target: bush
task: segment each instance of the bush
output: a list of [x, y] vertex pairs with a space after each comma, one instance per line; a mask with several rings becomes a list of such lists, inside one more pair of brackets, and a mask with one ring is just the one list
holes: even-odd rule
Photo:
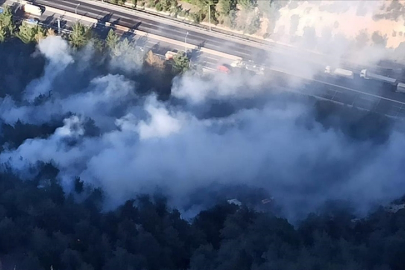
[[156, 2], [153, 0], [148, 0], [147, 4], [146, 5], [147, 7], [151, 7], [152, 8], [156, 6]]
[[158, 12], [159, 10], [159, 12], [163, 10], [162, 4], [160, 3], [161, 2], [157, 3], [155, 7]]

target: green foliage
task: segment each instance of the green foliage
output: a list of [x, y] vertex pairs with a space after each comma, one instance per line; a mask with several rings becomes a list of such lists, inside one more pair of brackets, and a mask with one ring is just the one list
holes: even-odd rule
[[241, 6], [244, 11], [249, 11], [253, 10], [253, 9], [256, 5], [256, 1], [254, 0], [238, 0], [238, 4]]
[[158, 2], [155, 7], [157, 11], [160, 11], [158, 12], [163, 11], [163, 7], [161, 3], [159, 2]]
[[40, 40], [46, 37], [46, 29], [45, 29], [38, 25], [31, 25], [25, 22], [24, 21], [20, 27], [19, 26], [19, 31], [17, 35], [24, 43], [38, 42]]
[[156, 4], [157, 4], [155, 0], [147, 0], [146, 6], [148, 7], [152, 7], [152, 8], [156, 6]]
[[254, 15], [252, 19], [251, 20], [250, 24], [247, 26], [246, 31], [249, 34], [253, 34], [257, 32], [260, 28], [261, 20], [260, 22], [260, 17], [258, 15]]
[[71, 34], [69, 36], [69, 40], [72, 47], [77, 49], [83, 47], [90, 41], [92, 33], [90, 28], [85, 26], [79, 22], [78, 22], [73, 25]]
[[13, 16], [10, 8], [9, 7], [5, 7], [3, 12], [4, 13], [0, 14], [0, 42], [4, 42], [6, 39], [10, 37], [14, 34], [15, 28], [13, 21]]
[[105, 41], [107, 46], [110, 50], [114, 50], [118, 43], [120, 38], [119, 37], [115, 32], [113, 29], [109, 29], [111, 30], [109, 31]]
[[218, 4], [219, 8], [219, 13], [222, 15], [228, 16], [232, 10], [236, 10], [236, 6], [237, 2], [236, 0], [219, 0]]
[[174, 73], [178, 74], [179, 73], [183, 73], [190, 69], [190, 62], [185, 52], [180, 52], [173, 57], [173, 69]]

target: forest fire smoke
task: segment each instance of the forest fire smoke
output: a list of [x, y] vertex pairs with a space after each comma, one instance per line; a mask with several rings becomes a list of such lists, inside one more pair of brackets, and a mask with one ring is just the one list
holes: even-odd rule
[[[376, 203], [386, 203], [401, 195], [405, 184], [403, 180], [404, 146], [404, 135], [393, 129], [387, 140], [381, 144], [375, 144], [371, 141], [356, 141], [337, 129], [325, 127], [314, 119], [314, 109], [306, 104], [268, 96], [269, 86], [243, 84], [244, 91], [257, 94], [249, 96], [250, 104], [262, 104], [257, 106], [245, 106], [246, 95], [237, 89], [242, 86], [223, 78], [219, 86], [188, 77], [177, 78], [172, 90], [173, 96], [179, 102], [159, 101], [153, 94], [145, 96], [137, 94], [138, 83], [132, 79], [124, 76], [78, 70], [71, 67], [81, 62], [60, 38], [51, 37], [43, 41], [38, 48], [48, 61], [42, 77], [28, 84], [22, 101], [13, 100], [10, 96], [2, 99], [0, 106], [0, 116], [4, 123], [14, 124], [18, 120], [24, 123], [39, 125], [57, 119], [65, 119], [50, 136], [27, 138], [19, 147], [5, 149], [0, 156], [0, 160], [18, 174], [27, 176], [38, 162], [53, 163], [60, 171], [58, 176], [67, 191], [71, 190], [75, 177], [79, 177], [88, 185], [102, 188], [107, 197], [106, 207], [114, 207], [141, 193], [152, 193], [158, 188], [164, 190], [173, 204], [181, 208], [188, 196], [197, 189], [207, 187], [214, 183], [226, 185], [247, 185], [266, 189], [282, 207], [286, 216], [291, 218], [313, 211], [329, 200], [344, 200], [353, 203], [359, 212], [363, 213]], [[226, 104], [233, 109], [220, 117], [214, 116], [213, 107], [217, 104]], [[93, 120], [98, 133], [88, 136], [88, 119]], [[51, 90], [51, 97], [39, 103], [32, 101]], [[71, 85], [69, 80], [73, 77], [77, 78], [78, 87]], [[198, 114], [205, 110], [205, 118]]]

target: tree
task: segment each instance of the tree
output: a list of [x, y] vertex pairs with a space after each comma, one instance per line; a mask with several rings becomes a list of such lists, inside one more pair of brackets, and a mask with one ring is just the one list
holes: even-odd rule
[[145, 61], [146, 63], [147, 64], [152, 67], [156, 67], [160, 69], [163, 69], [164, 67], [164, 60], [162, 60], [159, 56], [155, 55], [151, 50], [147, 53]]
[[260, 18], [258, 14], [254, 14], [253, 18], [251, 19], [250, 23], [246, 29], [248, 34], [253, 34], [257, 32], [260, 28], [260, 24], [261, 24]]
[[181, 73], [183, 73], [189, 70], [190, 64], [190, 62], [186, 54], [187, 53], [182, 52], [177, 54], [173, 57], [173, 67], [174, 71], [176, 74]]
[[36, 26], [34, 30], [35, 33], [34, 38], [35, 41], [38, 42], [43, 39], [46, 38], [47, 34], [47, 33], [46, 29], [45, 29], [40, 26]]
[[111, 50], [114, 50], [117, 45], [119, 41], [119, 37], [118, 36], [114, 31], [113, 29], [109, 29], [111, 30], [109, 31], [106, 39], [106, 43], [107, 47]]
[[29, 43], [34, 41], [35, 34], [32, 26], [30, 25], [25, 22], [24, 21], [20, 27], [19, 26], [19, 31], [17, 35], [24, 43]]
[[91, 30], [90, 28], [85, 26], [79, 22], [77, 22], [77, 23], [73, 25], [72, 31], [69, 37], [70, 44], [76, 49], [80, 48], [84, 46], [90, 41], [91, 37]]
[[219, 13], [222, 15], [228, 16], [229, 14], [232, 10], [236, 10], [236, 0], [219, 0], [218, 4], [219, 6]]
[[50, 28], [48, 28], [47, 31], [46, 36], [55, 36], [56, 34], [54, 29]]
[[46, 30], [40, 26], [38, 25], [34, 25], [36, 26], [26, 23], [28, 22], [23, 22], [21, 26], [19, 27], [19, 31], [17, 35], [24, 43], [38, 42], [46, 37]]
[[254, 8], [256, 4], [255, 1], [251, 0], [238, 0], [238, 4], [241, 5], [242, 9], [245, 11], [250, 11]]
[[369, 40], [369, 36], [366, 30], [364, 29], [365, 30], [361, 30], [358, 35], [357, 35], [355, 39], [356, 45], [359, 48], [363, 48], [368, 44]]
[[0, 42], [3, 42], [12, 35], [14, 34], [15, 28], [14, 24], [13, 23], [13, 16], [10, 8], [9, 7], [5, 7], [3, 12], [4, 13], [0, 14]]

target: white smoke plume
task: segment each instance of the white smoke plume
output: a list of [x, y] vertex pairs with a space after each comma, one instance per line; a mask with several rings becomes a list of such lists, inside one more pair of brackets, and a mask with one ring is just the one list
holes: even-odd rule
[[[52, 88], [52, 97], [40, 104], [29, 103], [22, 106], [8, 97], [0, 102], [0, 118], [6, 123], [14, 124], [18, 119], [26, 123], [44, 123], [56, 116], [62, 117], [71, 112], [75, 114], [66, 118], [63, 125], [47, 138], [32, 138], [25, 141], [16, 149], [6, 149], [0, 155], [0, 161], [10, 166], [17, 174], [26, 175], [29, 168], [39, 162], [52, 162], [60, 169], [59, 177], [68, 191], [77, 175], [88, 185], [102, 188], [106, 195], [108, 207], [114, 207], [140, 193], [150, 193], [159, 188], [165, 191], [174, 205], [181, 207], [188, 196], [197, 189], [213, 184], [243, 184], [267, 189], [281, 205], [287, 218], [314, 210], [328, 200], [347, 200], [355, 204], [356, 208], [363, 213], [376, 203], [386, 203], [402, 195], [405, 185], [403, 178], [405, 155], [403, 151], [405, 142], [403, 133], [394, 130], [385, 144], [375, 145], [368, 141], [363, 142], [355, 141], [338, 130], [324, 127], [313, 119], [313, 109], [304, 102], [294, 102], [262, 94], [273, 92], [271, 84], [263, 85], [218, 77], [209, 82], [190, 77], [178, 78], [173, 87], [173, 95], [180, 102], [160, 101], [153, 95], [147, 97], [136, 95], [137, 83], [121, 75], [104, 74], [89, 78], [85, 88], [68, 90], [56, 88], [55, 81], [64, 79], [55, 73], [62, 74], [76, 60], [64, 41], [54, 38], [48, 38], [39, 45], [40, 52], [49, 60], [43, 77], [27, 87], [27, 101]], [[195, 113], [202, 108], [208, 109], [213, 103], [233, 100], [234, 111], [225, 117], [200, 117]], [[86, 136], [85, 118], [92, 118], [101, 132], [98, 136]], [[239, 106], [239, 102], [257, 95], [264, 106]], [[53, 72], [49, 69], [58, 63], [59, 67]]]
[[38, 48], [43, 55], [48, 59], [49, 63], [46, 68], [44, 76], [39, 79], [34, 81], [27, 87], [25, 95], [27, 100], [32, 101], [39, 96], [43, 94], [47, 94], [51, 89], [52, 82], [57, 75], [61, 73], [65, 69], [67, 65], [71, 64], [73, 60], [69, 53], [69, 46], [61, 37], [55, 36], [44, 39], [39, 42]]
[[[369, 67], [376, 67], [380, 60], [388, 59], [397, 64], [405, 65], [403, 50], [405, 46], [405, 32], [404, 28], [405, 18], [403, 11], [405, 2], [401, 0], [393, 0], [331, 1], [273, 1], [273, 8], [278, 7], [276, 13], [271, 9], [265, 14], [268, 18], [263, 19], [262, 24], [265, 25], [276, 18], [270, 39], [279, 43], [292, 45], [301, 49], [287, 55], [276, 53], [270, 53], [268, 62], [276, 66], [282, 66], [287, 70], [291, 70], [306, 77], [312, 78], [316, 74], [323, 71], [326, 65], [337, 67], [342, 67], [349, 62]], [[259, 7], [266, 5], [264, 0]], [[300, 61], [301, 56], [306, 61]], [[311, 63], [317, 63], [317, 67]]]

